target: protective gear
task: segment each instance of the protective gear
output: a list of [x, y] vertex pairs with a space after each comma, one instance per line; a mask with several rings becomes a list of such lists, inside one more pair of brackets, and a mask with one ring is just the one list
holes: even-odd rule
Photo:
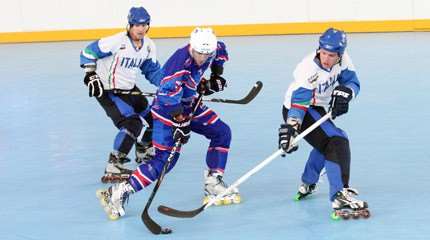
[[103, 85], [98, 74], [94, 71], [90, 72], [86, 72], [86, 74], [84, 78], [84, 82], [86, 86], [87, 85], [89, 89], [89, 97], [93, 97], [94, 96], [98, 98], [100, 98], [103, 94]]
[[112, 220], [116, 220], [121, 216], [125, 215], [125, 211], [124, 206], [128, 199], [129, 195], [135, 192], [132, 186], [127, 182], [121, 182], [123, 183], [113, 185], [107, 189], [103, 190], [99, 190], [95, 193], [99, 199], [101, 204], [108, 216]]
[[320, 36], [319, 41], [319, 47], [320, 49], [324, 49], [330, 52], [335, 52], [339, 54], [339, 56], [342, 56], [344, 52], [347, 45], [347, 40], [346, 35], [344, 31], [335, 29], [333, 28], [329, 28]]
[[129, 10], [128, 19], [128, 23], [131, 25], [141, 24], [145, 24], [149, 25], [150, 23], [150, 16], [149, 14], [144, 7], [133, 7]]
[[198, 91], [199, 93], [203, 93], [206, 96], [210, 95], [216, 92], [223, 91], [226, 86], [226, 80], [220, 76], [219, 75], [211, 74], [211, 78], [208, 80], [207, 80], [203, 78], [199, 85], [198, 86]]
[[345, 86], [341, 85], [338, 85], [333, 91], [331, 96], [332, 96], [330, 103], [330, 107], [332, 112], [332, 118], [334, 119], [338, 116], [339, 116], [348, 112], [349, 107], [349, 103], [351, 100], [353, 95], [353, 91], [349, 88]]
[[286, 124], [281, 124], [279, 130], [279, 148], [281, 148], [287, 153], [291, 153], [297, 150], [298, 149], [298, 145], [293, 145], [292, 143], [294, 139], [298, 134], [298, 131], [300, 127], [298, 120], [294, 118], [288, 118]]
[[172, 128], [173, 134], [173, 138], [175, 142], [179, 140], [180, 139], [181, 144], [186, 144], [188, 141], [190, 137], [190, 131], [191, 129], [190, 124], [190, 120], [185, 118], [181, 115], [180, 115], [173, 118], [173, 124]]
[[217, 39], [212, 29], [210, 28], [195, 28], [191, 34], [190, 41], [191, 48], [195, 50], [197, 52], [203, 54], [210, 54], [214, 53], [217, 47]]

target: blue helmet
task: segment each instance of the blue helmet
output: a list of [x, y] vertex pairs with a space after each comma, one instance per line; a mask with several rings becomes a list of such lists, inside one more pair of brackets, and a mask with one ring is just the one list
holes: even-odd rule
[[344, 31], [335, 29], [333, 28], [329, 28], [320, 36], [319, 41], [319, 47], [320, 49], [324, 49], [330, 52], [335, 52], [337, 53], [341, 56], [344, 52], [347, 45], [347, 40], [346, 35]]
[[149, 26], [150, 20], [150, 16], [149, 14], [144, 7], [132, 7], [129, 11], [128, 18], [128, 22], [130, 25], [143, 24], [148, 24]]

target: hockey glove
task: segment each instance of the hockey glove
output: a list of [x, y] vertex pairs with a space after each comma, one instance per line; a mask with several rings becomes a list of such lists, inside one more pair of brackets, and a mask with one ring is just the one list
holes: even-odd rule
[[103, 94], [103, 85], [98, 74], [94, 71], [90, 72], [87, 72], [84, 78], [84, 82], [86, 86], [87, 85], [89, 89], [89, 97], [93, 97], [94, 96], [98, 98], [100, 98]]
[[291, 143], [295, 140], [294, 139], [298, 134], [299, 124], [297, 120], [298, 119], [288, 118], [287, 123], [283, 124], [280, 125], [279, 132], [279, 148], [282, 148], [283, 151], [287, 153], [291, 153], [297, 150], [298, 149], [298, 145], [294, 145]]
[[190, 124], [190, 120], [185, 118], [184, 118], [182, 114], [178, 115], [173, 118], [173, 127], [172, 125], [173, 137], [173, 138], [176, 143], [179, 139], [181, 143], [182, 144], [186, 144], [188, 141], [190, 137], [190, 129], [191, 131]]
[[331, 97], [330, 106], [332, 113], [332, 119], [334, 119], [338, 116], [339, 116], [348, 112], [349, 106], [349, 102], [351, 101], [353, 93], [351, 89], [345, 86], [341, 85], [338, 85], [333, 91]]
[[223, 91], [226, 86], [226, 80], [222, 77], [218, 75], [212, 73], [210, 78], [211, 79], [207, 80], [203, 78], [200, 83], [198, 87], [198, 91], [199, 93], [203, 93], [206, 96], [210, 95], [216, 92]]

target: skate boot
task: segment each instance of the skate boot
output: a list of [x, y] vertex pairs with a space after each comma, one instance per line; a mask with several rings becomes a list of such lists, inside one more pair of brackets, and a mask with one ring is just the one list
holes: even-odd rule
[[135, 152], [136, 156], [135, 161], [136, 163], [140, 164], [143, 162], [147, 162], [151, 160], [155, 155], [155, 149], [152, 145], [152, 143], [142, 142], [136, 142], [135, 147]]
[[113, 185], [107, 189], [103, 189], [97, 190], [96, 195], [99, 199], [101, 204], [109, 218], [109, 219], [113, 220], [117, 220], [121, 216], [125, 215], [124, 204], [128, 202], [128, 198], [130, 194], [134, 193], [134, 190], [131, 185], [127, 182], [123, 182], [118, 184]]
[[[227, 190], [228, 186], [223, 180], [223, 174], [220, 172], [214, 171], [216, 172], [211, 172], [206, 169], [204, 173], [205, 181], [205, 196], [203, 202], [205, 204], [216, 197], [218, 195], [223, 193]], [[237, 204], [241, 202], [241, 198], [239, 192], [237, 188], [234, 188], [231, 190], [221, 198], [215, 201], [215, 205], [222, 205]]]
[[309, 195], [316, 191], [316, 184], [310, 184], [302, 183], [299, 187], [298, 191], [295, 196], [294, 199], [296, 201], [302, 200], [303, 199]]
[[105, 169], [105, 171], [104, 175], [101, 179], [102, 183], [112, 183], [121, 182], [127, 180], [130, 176], [132, 174], [133, 170], [129, 169], [124, 166], [125, 163], [130, 162], [130, 159], [127, 158], [125, 154], [121, 153], [116, 154], [112, 153], [111, 153], [109, 157], [108, 163]]
[[358, 196], [358, 191], [352, 188], [345, 188], [341, 191], [337, 192], [335, 198], [332, 203], [333, 212], [330, 217], [334, 220], [342, 219], [346, 220], [350, 218], [357, 219], [361, 217], [364, 218], [368, 218], [370, 215], [367, 202], [356, 199], [352, 196]]

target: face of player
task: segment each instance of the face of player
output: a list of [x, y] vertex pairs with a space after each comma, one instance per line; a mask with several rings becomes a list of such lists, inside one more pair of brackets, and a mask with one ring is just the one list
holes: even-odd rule
[[339, 60], [340, 58], [337, 52], [331, 52], [324, 49], [320, 49], [319, 51], [320, 55], [320, 61], [322, 66], [327, 69], [331, 69]]
[[200, 66], [204, 64], [212, 55], [213, 54], [206, 54], [200, 53], [196, 51], [193, 49], [191, 49], [191, 55], [197, 65]]
[[133, 41], [138, 41], [142, 40], [145, 35], [146, 34], [149, 27], [147, 24], [134, 24], [136, 25], [132, 25], [129, 30], [130, 36], [131, 37]]

